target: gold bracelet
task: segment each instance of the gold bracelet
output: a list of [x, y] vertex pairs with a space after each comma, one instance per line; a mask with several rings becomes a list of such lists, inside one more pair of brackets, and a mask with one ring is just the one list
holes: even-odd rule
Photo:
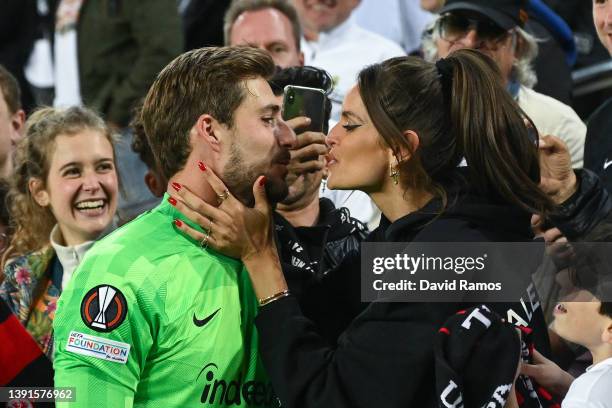
[[258, 299], [259, 305], [260, 306], [264, 306], [275, 301], [279, 299], [290, 295], [290, 291], [287, 289], [270, 296], [262, 299]]

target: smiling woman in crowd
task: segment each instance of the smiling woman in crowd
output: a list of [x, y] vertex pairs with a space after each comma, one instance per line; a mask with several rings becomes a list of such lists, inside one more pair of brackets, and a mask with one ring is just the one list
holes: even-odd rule
[[4, 277], [0, 289], [0, 297], [5, 301], [48, 356], [52, 354], [52, 323], [58, 297], [87, 251], [112, 222], [117, 204], [118, 181], [111, 132], [100, 117], [86, 108], [73, 107], [66, 110], [44, 108], [34, 113], [27, 122], [27, 135], [18, 145], [14, 176], [8, 198], [12, 220], [15, 224], [15, 231], [3, 262]]
[[[329, 134], [328, 187], [338, 189], [357, 189], [367, 193], [384, 214], [380, 226], [367, 239], [371, 242], [510, 242], [531, 241], [530, 213], [547, 214], [554, 206], [538, 187], [540, 173], [536, 141], [531, 138], [524, 122], [526, 116], [506, 92], [497, 66], [491, 59], [473, 50], [461, 50], [434, 64], [410, 57], [394, 58], [366, 68], [359, 74], [358, 82], [345, 97], [341, 121]], [[260, 352], [276, 392], [285, 407], [423, 407], [438, 406], [433, 351], [434, 337], [446, 319], [464, 306], [457, 303], [371, 303], [355, 318], [335, 344], [327, 343], [312, 323], [304, 317], [295, 298], [289, 293], [277, 255], [264, 192], [265, 179], [259, 179], [252, 189], [257, 202], [253, 209], [245, 208], [224, 191], [224, 184], [209, 170], [203, 173], [222, 200], [218, 208], [198, 203], [182, 189], [176, 193], [190, 208], [198, 208], [203, 219], [178, 204], [210, 232], [202, 234], [183, 226], [188, 234], [229, 255], [241, 258], [248, 270], [261, 306], [256, 321], [260, 338]], [[542, 310], [537, 305], [524, 312], [519, 299], [515, 303], [489, 305], [512, 323], [511, 316], [519, 316], [533, 331], [536, 344], [546, 349], [548, 341]], [[337, 287], [347, 290], [349, 281], [359, 280], [360, 259], [358, 254], [344, 262]], [[345, 294], [339, 289], [335, 295], [340, 303]], [[488, 379], [483, 379], [482, 388], [488, 390]], [[483, 401], [473, 402], [472, 406], [483, 406]]]

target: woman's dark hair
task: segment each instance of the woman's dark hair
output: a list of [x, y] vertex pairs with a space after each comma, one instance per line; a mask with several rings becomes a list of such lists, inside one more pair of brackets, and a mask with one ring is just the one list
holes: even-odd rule
[[[360, 72], [358, 80], [359, 92], [370, 117], [385, 143], [395, 152], [399, 163], [400, 179], [404, 188], [424, 190], [442, 197], [445, 207], [448, 195], [443, 185], [456, 174], [456, 169], [464, 158], [468, 164], [469, 184], [484, 194], [495, 194], [504, 201], [514, 204], [530, 212], [545, 214], [552, 210], [554, 204], [539, 188], [539, 170], [537, 145], [529, 136], [525, 120], [531, 121], [505, 89], [500, 72], [492, 59], [475, 50], [462, 50], [452, 53], [443, 62], [447, 75], [435, 65], [414, 57], [398, 57], [368, 67]], [[412, 146], [403, 134], [407, 130], [413, 130], [419, 137], [419, 147]], [[410, 152], [410, 157], [405, 160], [401, 153]]]

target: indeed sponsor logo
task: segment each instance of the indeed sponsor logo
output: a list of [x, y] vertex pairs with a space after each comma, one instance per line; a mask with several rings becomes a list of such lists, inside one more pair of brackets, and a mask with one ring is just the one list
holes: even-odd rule
[[101, 359], [125, 364], [129, 355], [130, 345], [126, 343], [122, 343], [96, 336], [89, 335], [78, 332], [72, 331], [69, 336], [66, 346], [66, 351], [89, 356]]
[[200, 401], [204, 404], [215, 404], [228, 406], [245, 404], [251, 406], [277, 406], [279, 405], [273, 391], [271, 383], [267, 383], [253, 380], [242, 383], [242, 376], [231, 380], [220, 379], [216, 378], [218, 369], [217, 365], [213, 363], [205, 365], [198, 376], [198, 380], [203, 373], [206, 381], [201, 395]]

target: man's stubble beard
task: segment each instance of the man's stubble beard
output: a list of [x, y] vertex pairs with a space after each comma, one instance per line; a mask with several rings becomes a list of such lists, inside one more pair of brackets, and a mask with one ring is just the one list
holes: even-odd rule
[[[257, 178], [262, 174], [266, 176], [266, 182], [265, 186], [267, 199], [270, 204], [275, 204], [283, 200], [288, 195], [288, 187], [285, 179], [281, 180], [277, 177], [269, 174], [270, 162], [267, 167], [260, 164], [248, 166], [245, 162], [243, 155], [239, 148], [233, 143], [230, 148], [230, 156], [227, 163], [223, 169], [223, 179], [226, 186], [231, 193], [241, 202], [246, 206], [253, 207], [255, 202], [253, 194], [253, 186]], [[278, 157], [278, 152], [272, 159], [274, 160]]]

